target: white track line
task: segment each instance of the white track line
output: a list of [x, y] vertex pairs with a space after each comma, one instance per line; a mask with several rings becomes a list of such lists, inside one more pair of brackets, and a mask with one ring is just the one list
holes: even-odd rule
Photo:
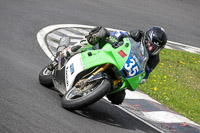
[[78, 35], [63, 29], [61, 29], [57, 30], [57, 31], [68, 36], [71, 36], [79, 38], [84, 38], [84, 36]]
[[142, 93], [138, 91], [134, 91], [126, 90], [126, 95], [125, 99], [140, 99], [149, 100], [159, 104], [162, 104], [157, 101], [153, 99], [149, 96], [146, 94]]
[[54, 33], [50, 33], [49, 35], [48, 33], [48, 38], [50, 38], [54, 39], [58, 41], [61, 39], [61, 36], [58, 35]]
[[75, 28], [71, 28], [75, 31], [77, 31], [85, 35], [86, 35], [90, 32], [89, 31], [81, 29]]
[[167, 43], [172, 44], [178, 45], [181, 46], [188, 47], [194, 49], [198, 49], [196, 50], [200, 51], [200, 48], [188, 45], [181, 43], [171, 41], [167, 41]]
[[167, 45], [164, 47], [168, 49], [174, 49], [172, 48]]
[[48, 40], [49, 45], [55, 47], [56, 49], [59, 45], [59, 44], [51, 40]]

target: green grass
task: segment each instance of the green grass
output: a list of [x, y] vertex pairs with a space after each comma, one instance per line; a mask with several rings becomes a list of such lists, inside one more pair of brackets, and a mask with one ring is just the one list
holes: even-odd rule
[[142, 85], [139, 86], [139, 89], [143, 91], [164, 105], [173, 110], [183, 115], [193, 121], [199, 124], [200, 124], [200, 55], [186, 52], [182, 51], [171, 50], [167, 49], [163, 49], [160, 53], [160, 62], [153, 72], [150, 75], [146, 83]]

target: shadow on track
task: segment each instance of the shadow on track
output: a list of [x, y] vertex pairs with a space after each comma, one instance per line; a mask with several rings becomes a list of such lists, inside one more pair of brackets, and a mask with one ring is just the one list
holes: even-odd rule
[[100, 101], [81, 110], [72, 111], [75, 113], [83, 117], [106, 124], [116, 127], [124, 129], [133, 130], [139, 130], [150, 133], [156, 133], [157, 131], [146, 125], [140, 121], [133, 117], [128, 114], [115, 106], [114, 106], [111, 104], [110, 104], [104, 100], [100, 100]]

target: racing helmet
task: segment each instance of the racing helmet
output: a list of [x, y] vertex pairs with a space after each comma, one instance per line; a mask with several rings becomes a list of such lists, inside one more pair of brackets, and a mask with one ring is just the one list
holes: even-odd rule
[[142, 41], [146, 46], [148, 50], [148, 52], [150, 56], [155, 55], [157, 55], [161, 49], [163, 49], [166, 44], [167, 40], [167, 37], [165, 31], [162, 27], [156, 26], [153, 27], [148, 29], [144, 36]]

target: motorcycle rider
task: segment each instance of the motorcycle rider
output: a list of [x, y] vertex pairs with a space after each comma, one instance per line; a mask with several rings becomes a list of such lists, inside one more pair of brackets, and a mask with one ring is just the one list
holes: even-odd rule
[[[109, 42], [113, 47], [118, 47], [118, 42], [122, 41], [124, 37], [130, 37], [137, 42], [139, 42], [143, 44], [147, 48], [149, 55], [149, 59], [146, 66], [146, 75], [143, 79], [141, 83], [145, 82], [149, 75], [159, 62], [159, 54], [160, 50], [162, 50], [166, 44], [167, 40], [167, 37], [165, 31], [162, 27], [156, 26], [149, 28], [146, 32], [146, 33], [141, 30], [133, 30], [128, 32], [116, 31], [110, 33], [107, 29], [101, 26], [99, 26], [92, 29], [87, 36], [79, 42], [72, 46], [73, 47], [64, 48], [64, 46], [60, 46], [58, 49], [59, 52], [57, 52], [56, 57], [60, 54], [67, 58], [85, 50], [88, 47], [92, 45], [93, 46], [97, 44], [98, 44], [99, 48], [102, 48], [106, 43], [110, 37]], [[125, 97], [125, 88], [121, 91], [113, 94], [107, 95], [107, 98], [114, 104], [121, 104], [123, 101]], [[57, 64], [55, 59], [55, 61], [47, 67], [49, 70], [53, 70]], [[62, 51], [60, 50], [63, 49]]]

